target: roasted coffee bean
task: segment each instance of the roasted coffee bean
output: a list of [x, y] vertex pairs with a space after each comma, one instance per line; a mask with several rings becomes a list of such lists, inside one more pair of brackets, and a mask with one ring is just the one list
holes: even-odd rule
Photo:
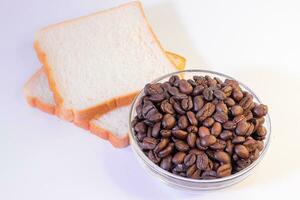
[[159, 134], [161, 128], [161, 124], [162, 123], [159, 122], [155, 123], [152, 129], [152, 134], [151, 132], [152, 137], [156, 138], [160, 135]]
[[182, 100], [181, 103], [181, 107], [186, 111], [190, 110], [194, 107], [193, 106], [192, 98], [190, 97], [187, 98]]
[[175, 117], [170, 114], [165, 114], [162, 120], [162, 127], [165, 129], [171, 129], [175, 126], [176, 122], [176, 121]]
[[213, 144], [209, 146], [210, 149], [217, 150], [223, 150], [226, 146], [226, 142], [223, 140], [217, 139], [217, 141]]
[[245, 121], [242, 121], [238, 123], [236, 128], [235, 130], [236, 134], [241, 136], [245, 135], [250, 125], [249, 123]]
[[196, 126], [188, 126], [187, 128], [187, 132], [197, 133], [198, 131], [198, 127]]
[[189, 145], [185, 142], [181, 141], [183, 140], [179, 140], [175, 142], [175, 146], [178, 151], [180, 151], [184, 152], [189, 150]]
[[222, 100], [226, 99], [227, 96], [226, 95], [222, 90], [215, 90], [213, 93], [216, 98], [220, 100]]
[[215, 151], [214, 157], [216, 160], [223, 164], [227, 164], [231, 162], [231, 158], [230, 158], [229, 154], [223, 151], [217, 151], [216, 153]]
[[163, 112], [169, 114], [174, 114], [175, 112], [175, 111], [171, 103], [168, 102], [168, 100], [164, 100], [161, 104], [160, 107]]
[[243, 95], [242, 91], [238, 89], [234, 89], [232, 95], [233, 99], [239, 102], [243, 97]]
[[235, 105], [235, 102], [232, 98], [228, 97], [224, 100], [224, 103], [229, 107], [231, 107]]
[[169, 143], [167, 147], [162, 150], [158, 152], [158, 157], [163, 158], [171, 154], [171, 153], [174, 149], [174, 144], [173, 143]]
[[225, 94], [227, 98], [228, 97], [231, 95], [233, 89], [232, 88], [230, 85], [227, 85], [223, 87], [222, 90]]
[[178, 152], [173, 156], [172, 161], [173, 163], [177, 165], [178, 164], [184, 163], [183, 162], [186, 155], [186, 153], [182, 152]]
[[223, 128], [229, 130], [234, 130], [236, 127], [236, 123], [232, 121], [228, 121], [223, 124]]
[[248, 96], [243, 97], [239, 103], [239, 104], [244, 110], [248, 110], [251, 106], [253, 102], [253, 100], [252, 96], [246, 95]]
[[211, 170], [207, 170], [203, 172], [201, 176], [201, 178], [206, 179], [214, 179], [218, 176], [217, 175], [216, 171]]
[[210, 127], [214, 124], [215, 120], [211, 117], [209, 117], [205, 119], [202, 124], [207, 127]]
[[233, 149], [234, 145], [232, 144], [231, 140], [227, 140], [229, 141], [226, 141], [226, 146], [225, 151], [230, 155], [232, 155], [233, 151]]
[[192, 111], [188, 111], [186, 114], [189, 121], [191, 125], [197, 126], [198, 124], [198, 119], [197, 121], [196, 116]]
[[207, 103], [197, 112], [196, 117], [199, 121], [202, 121], [209, 117], [214, 113], [215, 109], [215, 105], [211, 103]]
[[162, 159], [157, 156], [156, 155], [151, 149], [148, 154], [148, 158], [153, 162], [156, 164], [158, 164], [161, 160]]
[[187, 119], [186, 115], [181, 115], [178, 119], [178, 126], [179, 128], [184, 130], [185, 129], [189, 126], [188, 117]]
[[192, 85], [185, 80], [183, 79], [182, 78], [179, 82], [179, 88], [180, 92], [185, 93], [183, 94], [188, 94], [192, 93], [193, 89]]
[[196, 144], [196, 137], [197, 137], [195, 133], [191, 132], [192, 133], [189, 133], [187, 137], [187, 141], [188, 145], [192, 148], [194, 148]]
[[157, 140], [154, 138], [149, 137], [145, 137], [142, 142], [141, 144], [143, 149], [148, 150], [154, 149], [157, 144]]
[[198, 132], [198, 136], [199, 134], [200, 138], [204, 138], [206, 136], [210, 135], [210, 131], [207, 127], [201, 126], [200, 128], [199, 126]]
[[236, 105], [230, 108], [230, 113], [234, 116], [242, 115], [244, 111], [242, 107], [240, 105]]
[[185, 139], [187, 137], [188, 133], [186, 131], [180, 130], [173, 130], [172, 132], [173, 136], [174, 136], [179, 139]]
[[194, 95], [194, 96], [202, 94], [203, 90], [205, 89], [203, 85], [199, 85], [195, 86], [195, 88], [193, 90], [192, 95]]
[[192, 165], [189, 167], [188, 168], [186, 172], [186, 176], [190, 178], [191, 178], [194, 173], [195, 173], [196, 170], [197, 172], [197, 168], [195, 164], [193, 165]]
[[181, 107], [179, 103], [175, 102], [173, 105], [174, 108], [176, 112], [182, 115], [186, 113], [185, 112]]
[[171, 130], [162, 130], [161, 129], [160, 134], [163, 138], [167, 138], [171, 136], [172, 133]]
[[231, 175], [231, 172], [232, 168], [230, 164], [223, 164], [225, 165], [221, 165], [218, 169], [217, 172], [217, 176], [220, 177], [225, 177]]
[[134, 129], [136, 132], [145, 133], [147, 132], [147, 126], [143, 123], [145, 122], [139, 122], [135, 125]]
[[199, 111], [204, 105], [204, 101], [202, 96], [195, 96], [193, 100], [194, 107], [193, 105], [193, 107], [195, 112]]
[[244, 142], [245, 142], [245, 137], [241, 136], [237, 136], [233, 138], [232, 141], [233, 144], [240, 144]]
[[165, 170], [169, 171], [171, 167], [172, 163], [171, 164], [172, 158], [172, 156], [166, 156], [168, 157], [163, 158], [160, 164], [160, 167]]
[[228, 115], [223, 112], [216, 112], [213, 116], [213, 117], [215, 120], [216, 121], [222, 123], [226, 122], [227, 120], [228, 122]]
[[188, 167], [192, 166], [195, 162], [196, 160], [196, 155], [191, 153], [189, 153], [189, 154], [185, 156], [184, 161], [184, 165]]
[[213, 94], [214, 93], [212, 89], [213, 88], [207, 87], [209, 88], [205, 88], [203, 91], [203, 96], [206, 101], [212, 101], [214, 97]]
[[201, 146], [206, 147], [207, 147], [214, 144], [216, 141], [216, 137], [212, 135], [208, 135], [204, 137], [203, 137], [200, 142], [201, 142]]
[[249, 157], [249, 153], [248, 149], [243, 145], [240, 144], [236, 145], [235, 145], [234, 149], [236, 154], [241, 158], [246, 159]]
[[216, 105], [216, 110], [217, 112], [221, 112], [227, 114], [228, 113], [228, 109], [226, 104], [225, 103], [221, 101], [222, 102], [218, 102]]
[[211, 130], [211, 134], [215, 136], [216, 137], [218, 137], [222, 131], [222, 127], [221, 123], [217, 122], [215, 122], [212, 127]]
[[169, 143], [169, 139], [167, 138], [162, 138], [155, 148], [154, 147], [154, 152], [157, 153], [164, 149]]
[[208, 164], [209, 160], [208, 156], [204, 153], [203, 154], [197, 155], [197, 159], [196, 164], [197, 168], [201, 170], [207, 170], [208, 168]]
[[144, 95], [138, 101], [135, 109], [136, 115], [131, 123], [131, 127], [133, 127], [136, 143], [150, 160], [162, 168], [171, 172], [175, 175], [196, 179], [209, 179], [228, 176], [242, 170], [259, 158], [260, 153], [264, 147], [263, 141], [266, 137], [267, 131], [264, 127], [264, 117], [267, 113], [268, 109], [265, 105], [254, 102], [253, 97], [249, 92], [242, 90], [237, 81], [227, 79], [223, 82], [220, 78], [214, 77], [206, 76], [195, 76], [191, 79], [186, 80], [182, 79], [178, 76], [172, 76], [169, 80], [162, 83], [147, 84], [144, 89]]

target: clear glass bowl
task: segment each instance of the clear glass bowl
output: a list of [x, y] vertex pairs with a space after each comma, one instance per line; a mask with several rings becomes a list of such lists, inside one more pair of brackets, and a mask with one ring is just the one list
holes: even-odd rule
[[[137, 103], [144, 94], [144, 91], [142, 90], [133, 102], [130, 111], [129, 122], [130, 132], [129, 136], [132, 150], [141, 164], [152, 174], [160, 180], [167, 184], [176, 188], [187, 190], [197, 191], [202, 190], [208, 190], [219, 189], [224, 188], [237, 183], [241, 181], [251, 174], [256, 166], [263, 158], [268, 148], [270, 143], [271, 129], [271, 123], [269, 114], [266, 116], [264, 125], [267, 130], [267, 135], [264, 141], [264, 147], [260, 154], [259, 158], [246, 168], [234, 174], [227, 177], [219, 178], [208, 180], [200, 180], [187, 178], [176, 175], [169, 172], [161, 168], [151, 161], [143, 152], [138, 145], [135, 138], [133, 127], [131, 126], [131, 122], [136, 115], [136, 110], [135, 110]], [[195, 75], [199, 75], [203, 76], [208, 75], [212, 77], [217, 77], [222, 80], [226, 79], [235, 79], [231, 77], [217, 72], [203, 70], [186, 70], [172, 73], [165, 75], [153, 81], [152, 83], [163, 82], [167, 81], [172, 75], [178, 75], [187, 79], [191, 78]], [[254, 92], [243, 83], [239, 82], [240, 86], [243, 90], [248, 92], [253, 95], [254, 102], [262, 103], [260, 100]]]

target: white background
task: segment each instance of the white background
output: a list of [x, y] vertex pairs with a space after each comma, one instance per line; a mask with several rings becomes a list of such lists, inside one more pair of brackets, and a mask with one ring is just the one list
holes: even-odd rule
[[260, 0], [242, 1], [238, 0], [216, 1], [209, 0], [189, 1], [143, 1], [146, 14], [154, 30], [165, 48], [183, 55], [187, 58], [189, 68], [209, 69], [227, 74], [241, 80], [253, 89], [269, 107], [273, 128], [271, 146], [264, 160], [258, 167], [254, 174], [239, 184], [223, 190], [194, 194], [169, 188], [145, 172], [134, 157], [130, 148], [122, 149], [115, 149], [108, 143], [70, 124], [31, 108], [26, 104], [22, 92], [23, 84], [40, 66], [32, 46], [35, 32], [44, 26], [120, 4], [125, 1], [69, 0], [29, 0], [25, 1], [9, 0], [0, 0], [0, 92], [0, 200], [24, 200], [82, 199], [236, 199], [255, 199], [272, 198], [279, 199], [288, 198], [295, 199], [299, 197], [300, 162], [299, 158], [300, 146], [300, 31], [300, 1], [264, 1]]

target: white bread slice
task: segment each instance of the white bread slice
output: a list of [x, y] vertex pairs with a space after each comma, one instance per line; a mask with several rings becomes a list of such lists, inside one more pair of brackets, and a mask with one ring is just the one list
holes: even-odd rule
[[63, 118], [71, 121], [78, 122], [89, 120], [97, 114], [103, 114], [120, 106], [127, 105], [134, 97], [141, 88], [148, 82], [162, 75], [175, 71], [175, 66], [168, 58], [162, 48], [151, 29], [146, 19], [140, 2], [133, 2], [121, 6], [76, 19], [50, 26], [39, 31], [35, 40], [35, 46], [39, 59], [45, 67], [45, 71], [48, 78], [50, 88], [53, 92], [56, 104], [58, 105], [62, 113]]
[[[115, 147], [119, 148], [126, 147], [129, 143], [128, 134], [128, 124], [129, 106], [124, 106], [116, 109], [105, 114], [101, 116], [96, 117], [89, 122], [74, 123], [81, 127], [102, 138], [107, 140]], [[43, 68], [42, 68], [36, 72], [24, 86], [24, 94], [28, 104], [50, 114], [56, 115], [61, 118], [63, 117], [59, 108], [55, 103], [52, 92], [49, 87], [46, 75]], [[166, 52], [167, 56], [176, 64], [176, 68], [181, 69], [185, 69], [185, 58], [177, 54], [170, 52]]]

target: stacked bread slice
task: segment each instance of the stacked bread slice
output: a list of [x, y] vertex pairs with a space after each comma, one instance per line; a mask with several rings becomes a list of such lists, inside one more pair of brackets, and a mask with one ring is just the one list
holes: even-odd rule
[[184, 68], [185, 59], [175, 54], [165, 52], [158, 41], [145, 18], [140, 2], [132, 2], [121, 6], [57, 24], [44, 28], [37, 33], [34, 45], [39, 59], [43, 66], [26, 84], [24, 90], [27, 101], [31, 105], [89, 130], [99, 136], [110, 141], [115, 147], [123, 147], [128, 145], [127, 129], [128, 115], [128, 106], [141, 88], [147, 83], [162, 75]]

